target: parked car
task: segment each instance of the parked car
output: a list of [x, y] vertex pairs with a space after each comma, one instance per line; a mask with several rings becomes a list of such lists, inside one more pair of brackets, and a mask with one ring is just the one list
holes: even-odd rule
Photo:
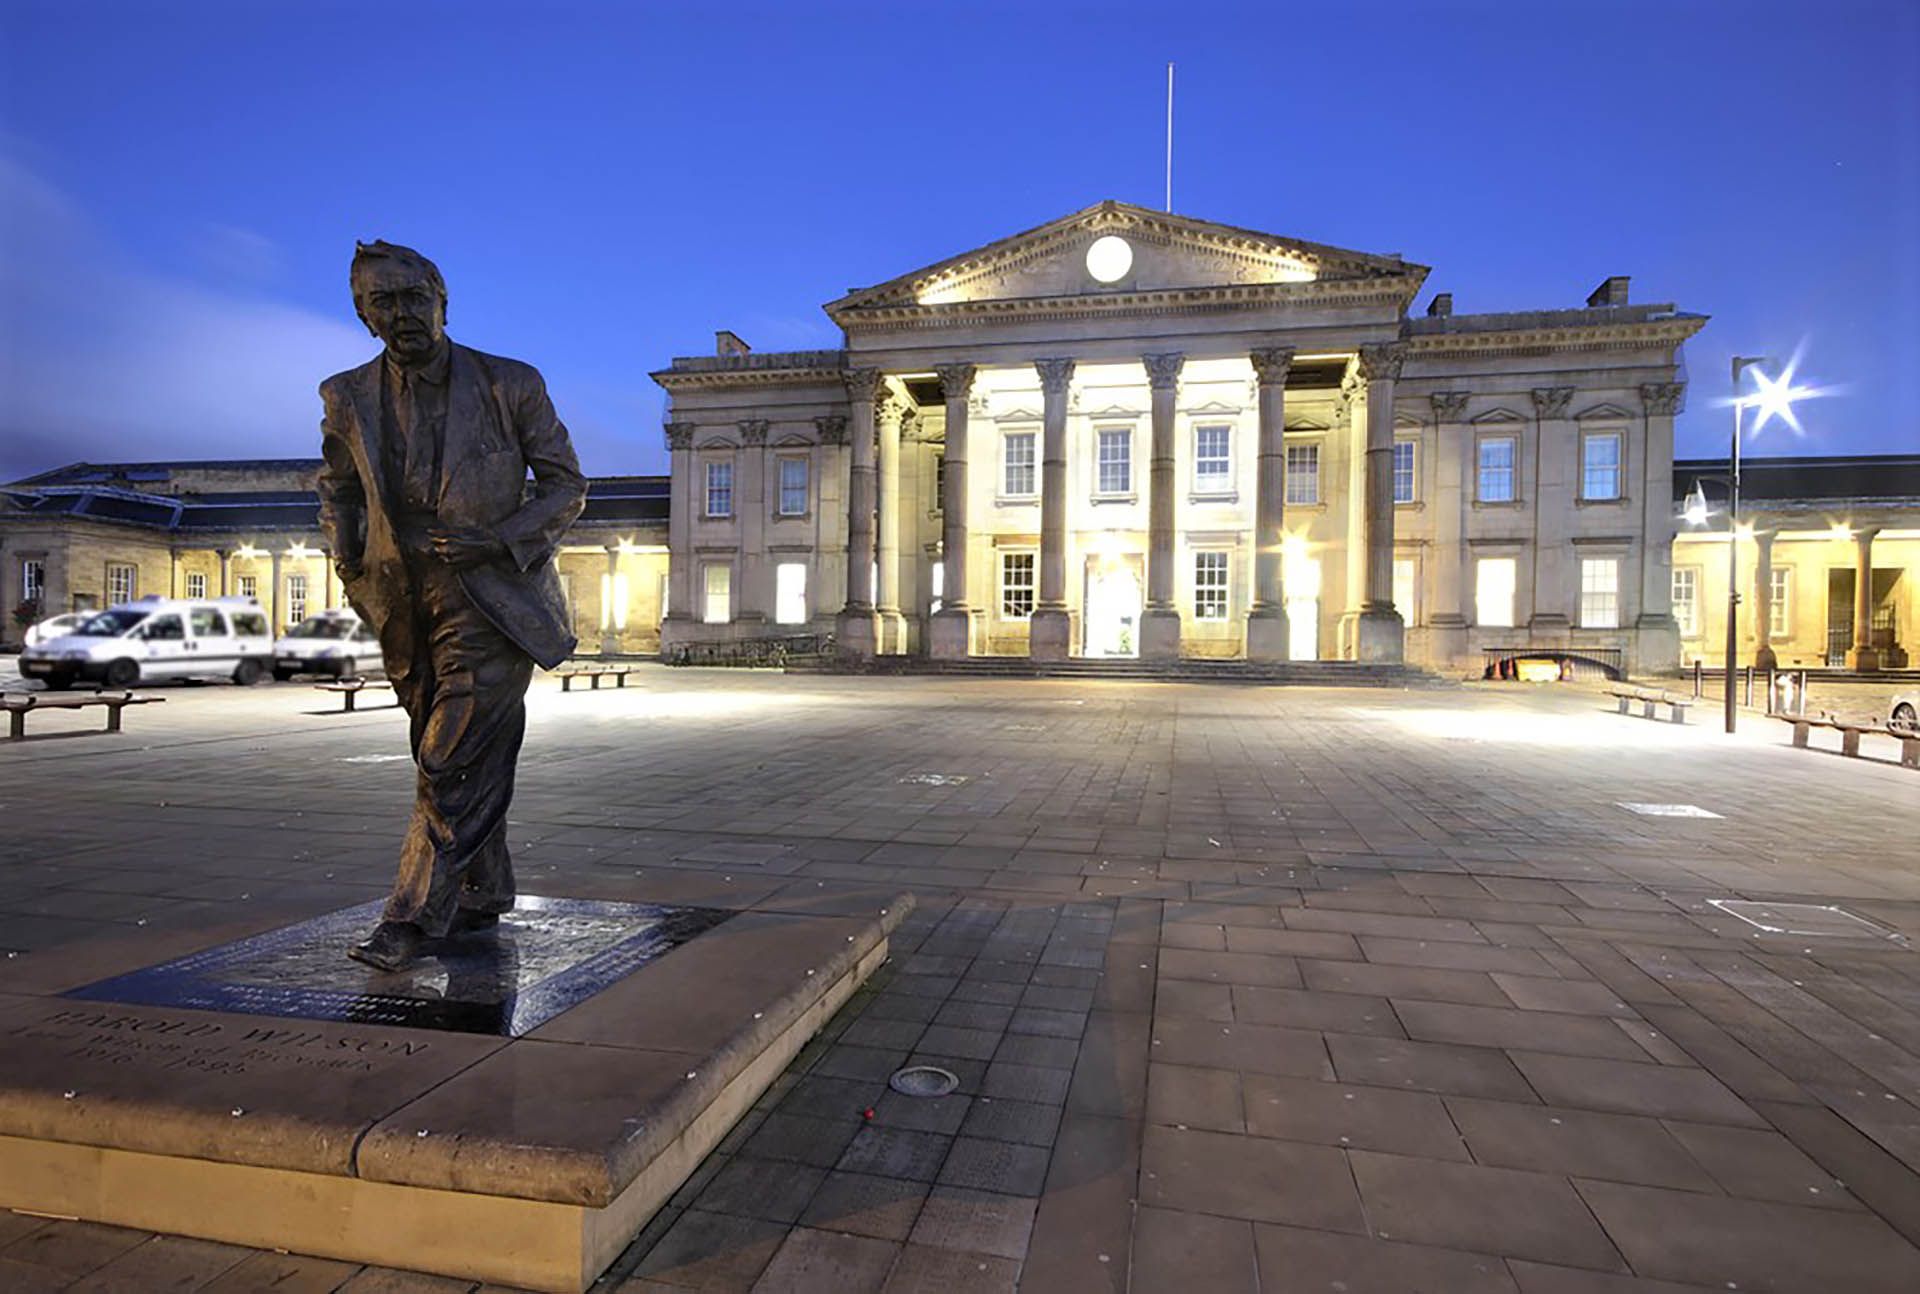
[[19, 670], [24, 677], [43, 680], [49, 688], [62, 689], [84, 680], [124, 688], [142, 681], [196, 677], [225, 677], [243, 686], [258, 682], [272, 662], [272, 637], [267, 618], [253, 598], [169, 599], [154, 595], [91, 614], [69, 633], [23, 649]]
[[1915, 731], [1920, 731], [1920, 689], [1896, 693], [1890, 702], [1887, 722], [1890, 727]]
[[330, 610], [306, 619], [274, 643], [273, 678], [282, 682], [298, 674], [320, 674], [338, 678], [353, 677], [384, 667], [381, 648], [374, 634], [352, 610]]
[[73, 612], [56, 615], [39, 621], [27, 628], [25, 632], [23, 645], [27, 647], [69, 634], [95, 612]]

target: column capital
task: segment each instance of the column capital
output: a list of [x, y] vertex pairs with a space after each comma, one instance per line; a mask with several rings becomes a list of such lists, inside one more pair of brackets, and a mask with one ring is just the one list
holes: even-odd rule
[[763, 419], [747, 419], [737, 422], [743, 441], [749, 445], [764, 445], [767, 439], [769, 422]]
[[813, 419], [820, 443], [828, 445], [844, 445], [847, 440], [847, 416], [834, 414], [818, 416]]
[[892, 393], [882, 387], [877, 396], [875, 402], [875, 412], [877, 423], [882, 426], [900, 426], [907, 414], [905, 404], [894, 397]]
[[1869, 548], [1883, 527], [1878, 525], [1853, 528], [1852, 536], [1854, 540], [1863, 550]]
[[970, 393], [978, 368], [972, 364], [958, 363], [935, 365], [935, 372], [941, 384], [944, 398], [948, 400], [966, 399]]
[[1666, 383], [1645, 383], [1640, 385], [1639, 390], [1646, 414], [1670, 416], [1679, 412], [1686, 388], [1686, 382], [1670, 382]]
[[1249, 353], [1249, 359], [1255, 371], [1259, 385], [1265, 387], [1282, 385], [1286, 383], [1296, 351], [1295, 347], [1268, 347], [1252, 349]]
[[689, 421], [673, 421], [664, 424], [663, 429], [669, 450], [685, 450], [690, 448], [697, 424]]
[[1537, 417], [1541, 419], [1558, 418], [1564, 417], [1575, 390], [1573, 386], [1558, 386], [1556, 387], [1533, 388], [1531, 394]]
[[1075, 360], [1068, 358], [1045, 358], [1035, 360], [1034, 364], [1040, 378], [1044, 393], [1051, 395], [1066, 394], [1075, 368]]
[[1436, 420], [1460, 419], [1471, 398], [1471, 392], [1463, 391], [1433, 392], [1429, 397]]
[[1368, 383], [1381, 380], [1393, 380], [1398, 378], [1407, 352], [1407, 344], [1402, 342], [1360, 345], [1356, 358], [1356, 368], [1359, 376]]
[[1169, 390], [1175, 388], [1184, 366], [1185, 356], [1182, 352], [1146, 354], [1142, 358], [1152, 390]]
[[873, 400], [878, 389], [881, 375], [879, 368], [867, 367], [857, 367], [846, 370], [842, 377], [851, 401], [857, 404], [864, 401], [869, 402]]

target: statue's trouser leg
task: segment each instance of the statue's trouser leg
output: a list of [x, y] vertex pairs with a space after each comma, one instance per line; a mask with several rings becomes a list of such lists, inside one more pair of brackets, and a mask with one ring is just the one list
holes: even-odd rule
[[472, 604], [450, 569], [430, 567], [420, 572], [413, 658], [394, 685], [410, 716], [412, 745], [417, 769], [416, 800], [385, 920], [411, 922], [432, 938], [444, 935], [458, 909], [500, 913], [512, 907], [515, 889], [504, 832], [525, 725], [524, 696], [532, 675], [532, 662]]

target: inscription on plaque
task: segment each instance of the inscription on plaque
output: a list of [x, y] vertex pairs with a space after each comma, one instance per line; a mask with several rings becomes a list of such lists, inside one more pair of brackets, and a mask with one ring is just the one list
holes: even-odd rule
[[370, 1072], [379, 1064], [425, 1054], [432, 1046], [430, 1039], [384, 1038], [263, 1022], [256, 1026], [131, 1014], [89, 1005], [68, 1005], [49, 1010], [35, 1020], [6, 1030], [6, 1038], [42, 1045], [68, 1059], [109, 1066], [137, 1066], [152, 1072], [176, 1071], [236, 1075], [275, 1070], [302, 1070], [326, 1072]]
[[[72, 990], [70, 999], [517, 1037], [733, 915], [729, 910], [522, 895], [491, 933], [430, 943], [416, 963], [400, 973], [382, 973], [339, 957], [340, 943], [378, 916], [380, 902], [364, 904]], [[194, 1026], [225, 1028], [224, 1048], [243, 1044], [309, 1053], [354, 1051], [348, 1035], [266, 1025], [242, 1037], [229, 1026]], [[127, 1017], [124, 1024], [98, 1026], [102, 1038], [186, 1042], [183, 1031], [163, 1035], [152, 1020]]]

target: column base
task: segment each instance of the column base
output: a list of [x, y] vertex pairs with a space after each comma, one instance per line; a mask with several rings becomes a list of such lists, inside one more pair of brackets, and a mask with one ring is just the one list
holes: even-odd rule
[[1178, 660], [1181, 654], [1181, 617], [1178, 610], [1147, 608], [1141, 617], [1140, 650], [1139, 655], [1141, 660]]
[[1035, 660], [1065, 660], [1069, 656], [1072, 637], [1072, 627], [1070, 613], [1064, 608], [1043, 608], [1033, 611], [1029, 623], [1029, 657]]
[[876, 612], [879, 620], [879, 632], [878, 649], [881, 654], [896, 655], [907, 654], [908, 648], [906, 619], [897, 609], [882, 608]]
[[1387, 610], [1362, 610], [1356, 619], [1355, 660], [1367, 663], [1401, 663], [1404, 658], [1404, 622], [1397, 611]]
[[972, 613], [964, 608], [944, 608], [930, 618], [928, 647], [930, 656], [935, 659], [966, 659], [972, 655]]
[[1762, 645], [1755, 650], [1753, 660], [1753, 667], [1757, 670], [1773, 670], [1778, 668], [1777, 654], [1770, 646]]
[[1848, 669], [1857, 672], [1878, 672], [1881, 668], [1880, 653], [1876, 647], [1856, 645], [1847, 651], [1846, 664]]
[[835, 649], [838, 654], [864, 660], [872, 658], [877, 653], [879, 638], [879, 619], [873, 610], [849, 607], [840, 612], [835, 621]]
[[1291, 659], [1289, 624], [1284, 608], [1270, 608], [1250, 613], [1246, 623], [1246, 659], [1250, 662], [1270, 663], [1285, 662]]

